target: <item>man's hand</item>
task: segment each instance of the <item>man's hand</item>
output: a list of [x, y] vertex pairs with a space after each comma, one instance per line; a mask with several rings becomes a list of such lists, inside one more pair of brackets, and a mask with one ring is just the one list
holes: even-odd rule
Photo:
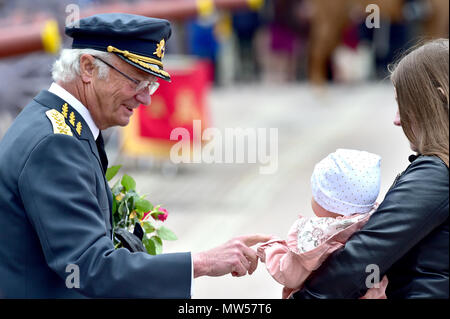
[[222, 245], [207, 251], [193, 254], [194, 278], [202, 276], [222, 276], [230, 273], [234, 276], [243, 276], [247, 274], [251, 274], [256, 270], [258, 262], [258, 258], [255, 251], [249, 247], [258, 243], [265, 242], [273, 237], [269, 235], [256, 234], [254, 235], [247, 235], [235, 237]]

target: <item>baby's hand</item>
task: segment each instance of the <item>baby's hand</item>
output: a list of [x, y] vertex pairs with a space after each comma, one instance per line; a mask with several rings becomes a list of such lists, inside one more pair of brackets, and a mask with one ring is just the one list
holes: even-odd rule
[[274, 235], [269, 235], [272, 237], [267, 242], [259, 244], [256, 247], [256, 254], [261, 262], [265, 263], [265, 248], [271, 245], [272, 243], [280, 241], [281, 239]]

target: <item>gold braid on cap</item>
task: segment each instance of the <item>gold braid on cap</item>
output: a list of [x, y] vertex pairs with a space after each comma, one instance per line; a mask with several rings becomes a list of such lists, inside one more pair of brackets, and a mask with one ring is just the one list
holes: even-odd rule
[[122, 55], [133, 62], [143, 67], [151, 70], [155, 72], [164, 75], [162, 76], [170, 77], [169, 73], [168, 73], [153, 66], [148, 63], [150, 63], [155, 64], [161, 67], [163, 67], [163, 63], [155, 59], [135, 54], [128, 51], [123, 51], [112, 46], [108, 46], [107, 48], [107, 52], [118, 53]]

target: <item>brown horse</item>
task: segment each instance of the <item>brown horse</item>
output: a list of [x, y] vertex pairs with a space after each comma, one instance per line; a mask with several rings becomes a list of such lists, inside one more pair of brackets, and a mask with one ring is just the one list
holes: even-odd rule
[[[366, 7], [370, 4], [376, 4], [380, 9], [380, 15], [387, 18], [393, 22], [401, 22], [403, 18], [403, 14], [404, 0], [309, 0], [312, 7], [309, 56], [309, 80], [314, 84], [323, 84], [326, 80], [326, 66], [334, 50], [340, 43], [343, 30], [351, 22], [350, 13], [362, 16], [368, 16], [371, 12], [366, 13]], [[427, 19], [424, 23], [424, 36], [433, 38], [438, 37], [448, 37], [449, 9], [449, 0], [427, 0], [429, 11]]]

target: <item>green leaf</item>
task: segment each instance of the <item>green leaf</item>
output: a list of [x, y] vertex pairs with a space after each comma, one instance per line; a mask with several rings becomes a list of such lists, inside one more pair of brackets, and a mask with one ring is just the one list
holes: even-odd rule
[[161, 226], [157, 231], [158, 236], [165, 240], [173, 241], [178, 239], [177, 237], [171, 230], [164, 226]]
[[121, 183], [124, 186], [126, 191], [134, 190], [136, 186], [136, 183], [134, 179], [128, 175], [125, 174], [122, 178]]
[[117, 202], [115, 198], [113, 198], [112, 205], [112, 214], [114, 215], [117, 209]]
[[136, 210], [141, 212], [144, 213], [151, 211], [153, 208], [151, 203], [147, 200], [139, 198], [135, 201], [136, 209]]
[[153, 242], [155, 246], [155, 250], [156, 254], [157, 255], [162, 253], [162, 248], [163, 244], [161, 238], [160, 238], [157, 236], [152, 236], [149, 240]]
[[108, 182], [115, 176], [121, 167], [123, 165], [117, 165], [107, 168], [107, 170], [105, 176]]
[[156, 246], [154, 241], [149, 239], [145, 236], [144, 235], [143, 241], [142, 239], [145, 249], [146, 247], [147, 252], [151, 255], [156, 255]]
[[126, 202], [122, 201], [121, 201], [119, 205], [119, 206], [118, 210], [121, 215], [128, 214], [128, 208], [126, 204]]
[[155, 231], [155, 227], [149, 222], [143, 222], [143, 228], [147, 234], [153, 233]]

